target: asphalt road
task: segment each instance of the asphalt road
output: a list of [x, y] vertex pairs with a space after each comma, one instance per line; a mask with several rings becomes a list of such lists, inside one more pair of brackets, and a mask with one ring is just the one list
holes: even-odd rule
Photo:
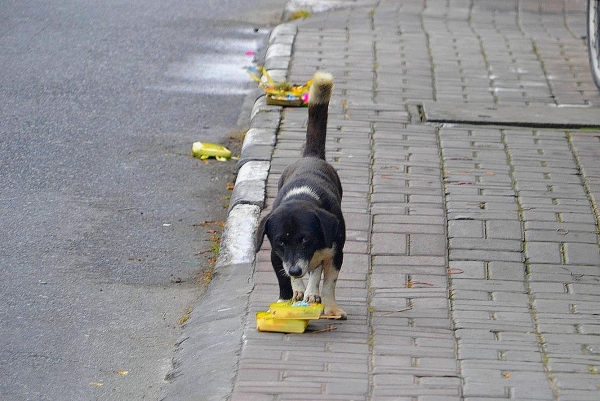
[[206, 271], [210, 266], [212, 239], [219, 227], [201, 222], [225, 220], [229, 182], [234, 180], [234, 162], [201, 162], [188, 156], [193, 141], [215, 142], [233, 146], [243, 127], [247, 95], [254, 86], [244, 71], [265, 40], [271, 25], [277, 22], [285, 4], [274, 0], [218, 1], [115, 0], [45, 1], [0, 2], [0, 365], [0, 399], [25, 400], [155, 399], [164, 383], [181, 329], [179, 322], [202, 291]]

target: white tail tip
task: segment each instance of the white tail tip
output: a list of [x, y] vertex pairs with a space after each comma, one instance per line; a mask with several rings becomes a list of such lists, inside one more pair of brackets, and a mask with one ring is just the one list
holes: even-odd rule
[[313, 76], [312, 80], [312, 84], [310, 89], [309, 104], [324, 104], [329, 102], [331, 97], [333, 86], [333, 74], [323, 71], [317, 71]]

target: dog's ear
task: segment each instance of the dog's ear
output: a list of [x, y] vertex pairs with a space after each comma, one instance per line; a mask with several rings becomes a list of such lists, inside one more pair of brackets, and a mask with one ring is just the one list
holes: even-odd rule
[[263, 243], [264, 237], [267, 231], [270, 214], [268, 214], [268, 215], [262, 218], [259, 224], [256, 232], [255, 245], [255, 252], [259, 251]]
[[322, 232], [326, 247], [331, 248], [334, 242], [337, 237], [339, 222], [335, 215], [327, 211], [320, 209], [316, 209], [316, 215], [321, 227]]

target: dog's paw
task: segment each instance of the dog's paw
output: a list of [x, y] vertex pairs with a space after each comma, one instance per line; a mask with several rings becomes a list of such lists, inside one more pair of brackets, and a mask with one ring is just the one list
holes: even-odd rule
[[305, 297], [305, 296], [303, 291], [294, 291], [293, 297], [292, 300], [295, 301], [303, 301]]
[[323, 315], [329, 317], [338, 317], [342, 320], [346, 320], [347, 318], [347, 314], [345, 311], [335, 304], [331, 305], [325, 305]]
[[306, 294], [304, 298], [304, 302], [315, 303], [321, 303], [321, 298], [319, 294]]

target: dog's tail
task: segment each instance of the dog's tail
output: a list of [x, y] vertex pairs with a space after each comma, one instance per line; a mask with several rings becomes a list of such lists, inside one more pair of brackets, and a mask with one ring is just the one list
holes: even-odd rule
[[303, 155], [305, 157], [317, 157], [325, 160], [325, 148], [329, 101], [331, 97], [333, 86], [333, 78], [332, 74], [318, 70], [313, 77], [309, 95], [308, 108], [308, 122], [305, 149]]

